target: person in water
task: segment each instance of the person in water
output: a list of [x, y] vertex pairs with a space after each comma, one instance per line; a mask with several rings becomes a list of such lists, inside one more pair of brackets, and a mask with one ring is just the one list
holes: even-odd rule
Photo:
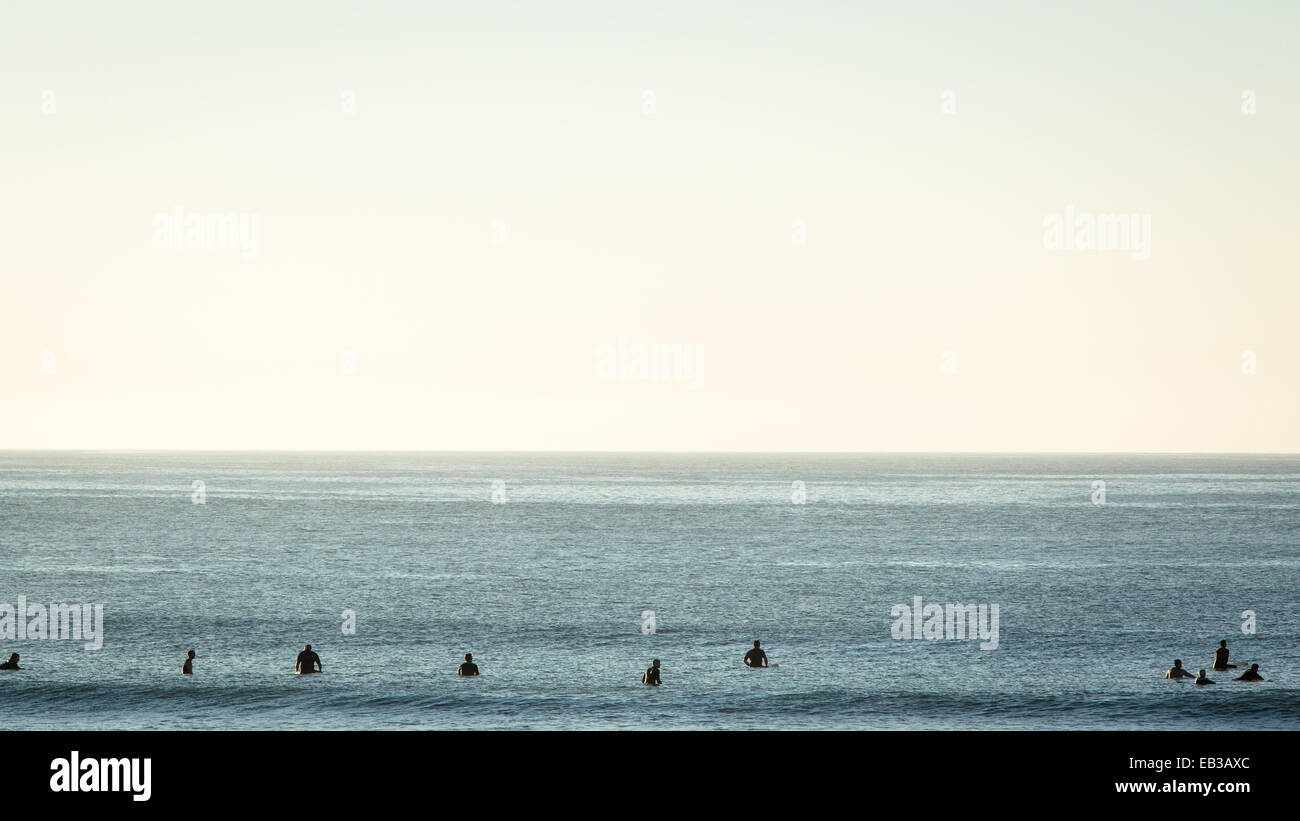
[[1180, 659], [1175, 659], [1173, 667], [1168, 670], [1165, 675], [1165, 679], [1195, 678], [1195, 676], [1187, 670], [1182, 667], [1182, 663]]
[[642, 684], [657, 686], [661, 685], [660, 672], [660, 659], [653, 659], [651, 667], [646, 670], [643, 674]]
[[1198, 685], [1215, 684], [1215, 682], [1207, 677], [1205, 669], [1201, 669], [1198, 674], [1198, 676], [1194, 682]]
[[1238, 666], [1234, 664], [1230, 665], [1228, 661], [1229, 655], [1229, 651], [1226, 644], [1226, 640], [1221, 640], [1218, 648], [1214, 651], [1212, 667], [1217, 671], [1222, 671]]
[[744, 661], [745, 665], [753, 668], [768, 667], [768, 660], [765, 652], [761, 649], [759, 640], [754, 640], [752, 649], [747, 652], [744, 657]]
[[310, 644], [306, 644], [304, 649], [297, 657], [295, 668], [296, 673], [307, 674], [324, 671], [319, 657], [312, 649]]
[[464, 662], [458, 666], [458, 676], [475, 676], [479, 675], [479, 671], [478, 667], [472, 660], [472, 654], [466, 653], [464, 656]]
[[182, 667], [182, 673], [188, 675], [193, 674], [192, 663], [195, 657], [195, 651], [192, 649], [188, 651]]
[[2, 664], [0, 664], [0, 670], [18, 670], [23, 669], [18, 665], [19, 657], [19, 653], [12, 653], [8, 660]]
[[1265, 680], [1262, 675], [1258, 672], [1259, 665], [1257, 663], [1253, 663], [1250, 668], [1237, 677], [1235, 680], [1242, 681], [1261, 681]]

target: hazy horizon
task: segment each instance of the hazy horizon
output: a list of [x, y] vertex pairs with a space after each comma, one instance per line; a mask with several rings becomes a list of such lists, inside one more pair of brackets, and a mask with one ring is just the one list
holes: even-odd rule
[[265, 454], [283, 453], [306, 454], [528, 454], [645, 455], [825, 455], [854, 456], [888, 455], [983, 456], [1244, 456], [1272, 456], [1285, 457], [1300, 456], [1300, 452], [1228, 451], [985, 451], [894, 450], [858, 451], [803, 450], [512, 450], [424, 449], [364, 449], [275, 448], [257, 449], [226, 448], [220, 449], [188, 448], [0, 448], [0, 453], [209, 453], [234, 454], [242, 453]]
[[994, 11], [957, 2], [818, 6], [659, 4], [651, 12], [578, 1], [538, 7], [493, 1], [462, 9], [379, 2], [360, 7], [237, 0], [208, 10], [159, 2], [37, 4], [10, 9], [0, 33], [0, 185], [0, 449], [547, 452], [1024, 453], [1300, 453], [1300, 346], [1294, 226], [1300, 222], [1295, 4], [1094, 4], [1082, 9], [1009, 3]]

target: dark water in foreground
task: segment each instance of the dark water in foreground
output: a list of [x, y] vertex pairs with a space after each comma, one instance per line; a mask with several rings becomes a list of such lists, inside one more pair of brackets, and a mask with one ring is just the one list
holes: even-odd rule
[[[0, 653], [20, 652], [24, 671], [0, 673], [0, 723], [10, 729], [151, 728], [789, 728], [1300, 729], [1300, 456], [1119, 456], [49, 453], [0, 452], [0, 603], [103, 603], [105, 631], [101, 650], [84, 650], [81, 641], [0, 638]], [[999, 605], [999, 648], [980, 651], [977, 641], [895, 640], [890, 607], [925, 602]], [[1245, 684], [1216, 673], [1214, 688], [1160, 678], [1176, 655], [1192, 670], [1208, 665], [1214, 645], [1226, 638], [1236, 660], [1259, 662], [1272, 683]], [[306, 641], [320, 651], [326, 675], [292, 676], [293, 657]], [[738, 661], [752, 638], [761, 638], [778, 668], [751, 672]], [[637, 684], [651, 656], [664, 660], [664, 688]], [[468, 649], [484, 671], [479, 679], [457, 680], [454, 667]], [[177, 672], [189, 646], [199, 653], [193, 678]], [[791, 503], [794, 481], [806, 482], [807, 504]], [[1093, 481], [1106, 481], [1106, 504], [1093, 505]], [[344, 610], [356, 612], [356, 634], [342, 632]], [[205, 505], [192, 503], [194, 480], [205, 482]], [[1256, 633], [1241, 632], [1245, 610], [1256, 613]], [[641, 632], [645, 610], [654, 610], [657, 632]], [[493, 504], [493, 480], [504, 482], [505, 504]]]

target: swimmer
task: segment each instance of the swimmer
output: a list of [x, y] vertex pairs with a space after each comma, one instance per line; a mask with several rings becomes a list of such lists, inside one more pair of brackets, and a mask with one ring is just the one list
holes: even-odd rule
[[19, 658], [19, 654], [13, 652], [7, 661], [0, 665], [0, 670], [19, 670], [23, 669], [18, 665]]
[[747, 652], [744, 657], [745, 665], [753, 668], [768, 667], [768, 660], [766, 654], [760, 647], [760, 640], [753, 640], [753, 648]]
[[1265, 680], [1262, 675], [1258, 672], [1259, 664], [1253, 663], [1250, 668], [1234, 679], [1238, 681], [1263, 681]]
[[1226, 640], [1222, 640], [1219, 646], [1214, 652], [1212, 666], [1215, 671], [1222, 671], [1239, 666], [1235, 664], [1229, 664], [1228, 660], [1229, 656], [1229, 651], [1226, 644]]
[[1175, 659], [1173, 667], [1168, 670], [1165, 675], [1165, 679], [1195, 678], [1194, 675], [1182, 667], [1182, 663], [1180, 659]]
[[660, 674], [660, 660], [653, 658], [651, 667], [646, 670], [643, 674], [642, 684], [657, 686], [661, 685]]
[[1214, 684], [1215, 682], [1207, 677], [1205, 669], [1201, 669], [1194, 683], [1198, 685]]
[[192, 663], [195, 657], [195, 651], [192, 649], [188, 651], [187, 656], [183, 663], [182, 669], [181, 673], [188, 675], [193, 674]]
[[478, 666], [472, 662], [472, 654], [466, 653], [464, 656], [464, 662], [458, 668], [458, 676], [475, 676], [479, 675]]
[[304, 649], [297, 657], [295, 668], [296, 673], [307, 674], [324, 671], [319, 656], [312, 649], [310, 644], [306, 644]]

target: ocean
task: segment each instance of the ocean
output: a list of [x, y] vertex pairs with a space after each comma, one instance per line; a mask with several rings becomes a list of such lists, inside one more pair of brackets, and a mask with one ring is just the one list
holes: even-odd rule
[[[103, 605], [102, 647], [87, 650], [82, 639], [0, 637], [0, 654], [20, 653], [23, 670], [0, 672], [0, 725], [6, 729], [1300, 729], [1300, 456], [1172, 455], [317, 453], [46, 452], [0, 452], [0, 603]], [[898, 638], [898, 607], [918, 598], [927, 604], [997, 606], [997, 646], [967, 637]], [[1219, 640], [1227, 640], [1234, 661], [1257, 662], [1270, 682], [1248, 684], [1217, 672], [1213, 688], [1161, 678], [1176, 656], [1193, 671], [1207, 666]], [[321, 655], [323, 675], [295, 676], [293, 660], [306, 642]], [[776, 667], [748, 670], [740, 659], [757, 638]], [[483, 675], [463, 680], [454, 674], [464, 652], [472, 652]], [[662, 660], [662, 688], [638, 683], [651, 658]], [[193, 677], [179, 674], [189, 648], [197, 651]]]

